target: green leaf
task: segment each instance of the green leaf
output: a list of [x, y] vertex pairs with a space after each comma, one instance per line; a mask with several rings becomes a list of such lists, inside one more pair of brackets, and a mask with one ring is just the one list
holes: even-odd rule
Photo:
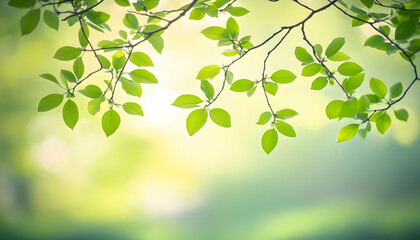
[[138, 115], [143, 116], [143, 111], [140, 105], [136, 103], [132, 102], [127, 102], [123, 104], [123, 108], [126, 113], [133, 115]]
[[200, 20], [204, 18], [206, 13], [206, 9], [204, 8], [196, 8], [192, 10], [190, 14], [189, 19], [194, 20]]
[[82, 75], [83, 77], [84, 71], [84, 65], [83, 61], [81, 57], [79, 57], [74, 61], [73, 66], [73, 71], [75, 75], [78, 79], [81, 79]]
[[123, 22], [123, 23], [126, 27], [134, 30], [138, 30], [139, 26], [139, 23], [137, 18], [134, 14], [128, 13], [124, 15]]
[[355, 27], [360, 26], [365, 24], [367, 22], [363, 22], [366, 21], [367, 21], [371, 18], [368, 16], [360, 15], [356, 15], [356, 17], [362, 20], [365, 20], [363, 21], [361, 21], [357, 19], [352, 19], [352, 27]]
[[295, 51], [295, 55], [298, 60], [302, 62], [312, 62], [313, 60], [313, 59], [312, 55], [309, 54], [305, 48], [301, 47], [296, 47]]
[[149, 43], [151, 43], [152, 47], [160, 54], [162, 53], [164, 46], [164, 41], [162, 37], [160, 36], [153, 36], [148, 39]]
[[276, 130], [274, 129], [269, 129], [263, 134], [262, 139], [262, 147], [265, 152], [269, 155], [274, 149], [276, 146], [278, 142], [278, 134]]
[[210, 66], [206, 66], [200, 70], [196, 78], [200, 80], [211, 80], [220, 73], [221, 68], [219, 67], [221, 66], [213, 65], [208, 65]]
[[22, 8], [22, 9], [26, 8], [30, 8], [34, 6], [36, 2], [36, 0], [10, 0], [8, 4], [9, 6], [18, 8]]
[[387, 88], [385, 84], [380, 80], [375, 78], [371, 78], [371, 79], [369, 84], [371, 89], [373, 93], [381, 99], [384, 99], [385, 97], [387, 92]]
[[78, 91], [82, 94], [87, 97], [95, 99], [101, 97], [103, 93], [102, 92], [102, 91], [98, 86], [94, 85], [89, 85], [84, 88], [84, 89]]
[[158, 83], [158, 81], [154, 75], [155, 74], [153, 74], [147, 70], [143, 69], [136, 69], [129, 73], [130, 77], [135, 81], [139, 83], [145, 83], [149, 84]]
[[406, 109], [402, 109], [398, 110], [394, 110], [394, 114], [397, 119], [401, 121], [407, 122], [409, 117], [409, 113], [408, 112]]
[[101, 63], [103, 68], [105, 69], [109, 69], [111, 66], [111, 64], [109, 60], [105, 57], [101, 55], [97, 55], [99, 60]]
[[270, 94], [274, 96], [275, 96], [278, 90], [278, 85], [276, 83], [264, 81], [264, 83], [265, 91]]
[[43, 16], [43, 18], [46, 24], [53, 29], [54, 29], [58, 31], [59, 25], [59, 19], [56, 13], [52, 11], [48, 10], [45, 10]]
[[79, 113], [78, 108], [75, 102], [69, 99], [65, 104], [64, 104], [62, 113], [63, 119], [65, 123], [69, 128], [74, 129], [74, 128], [78, 121], [79, 117]]
[[93, 23], [97, 25], [100, 25], [107, 22], [109, 20], [110, 16], [110, 15], [104, 12], [98, 12], [91, 10], [86, 13], [86, 17]]
[[321, 57], [323, 50], [322, 46], [320, 44], [316, 44], [314, 47], [316, 54], [319, 58]]
[[257, 88], [257, 85], [253, 86], [250, 90], [247, 91], [247, 96], [250, 97], [254, 94]]
[[156, 7], [158, 6], [160, 0], [143, 0], [143, 3], [146, 8], [146, 10], [151, 10]]
[[391, 124], [391, 119], [389, 115], [384, 111], [383, 110], [382, 114], [378, 114], [378, 116], [375, 121], [377, 130], [380, 134], [384, 135], [389, 128], [390, 128]]
[[92, 100], [88, 102], [88, 111], [91, 115], [95, 116], [94, 115], [100, 111], [100, 107], [101, 103], [106, 99], [103, 97], [99, 97], [101, 98], [97, 98]]
[[276, 118], [283, 119], [283, 120], [287, 119], [292, 118], [298, 115], [298, 114], [295, 110], [291, 109], [283, 109], [281, 110], [276, 112]]
[[276, 126], [277, 131], [285, 136], [290, 137], [296, 137], [296, 133], [292, 126], [285, 122], [281, 121], [277, 123]]
[[358, 103], [358, 112], [361, 113], [366, 112], [370, 107], [370, 103], [369, 98], [365, 95], [364, 95], [360, 97]]
[[221, 53], [225, 56], [228, 57], [232, 57], [237, 55], [238, 53], [238, 51], [233, 49], [228, 49], [223, 52]]
[[67, 86], [67, 81], [69, 82], [76, 83], [76, 79], [75, 75], [71, 72], [67, 70], [61, 70], [60, 72], [60, 76]]
[[231, 118], [228, 112], [220, 108], [217, 108], [210, 110], [210, 117], [213, 122], [222, 127], [229, 128], [231, 127]]
[[59, 82], [58, 81], [55, 76], [51, 75], [53, 74], [46, 73], [39, 76], [41, 77], [54, 83], [55, 83], [60, 86]]
[[373, 5], [374, 4], [372, 0], [360, 0], [360, 2], [366, 6], [366, 7], [371, 8]]
[[395, 33], [395, 39], [398, 40], [405, 40], [413, 36], [416, 31], [417, 23], [418, 25], [418, 20], [416, 21], [408, 21], [404, 22], [397, 26]]
[[327, 48], [325, 53], [328, 58], [332, 57], [333, 56], [337, 53], [338, 53], [341, 48], [342, 48], [345, 43], [345, 38], [341, 38], [343, 37], [339, 38], [336, 38], [331, 42]]
[[236, 92], [245, 92], [249, 90], [253, 87], [255, 83], [247, 79], [242, 79], [235, 81], [231, 86], [230, 90]]
[[368, 131], [365, 129], [360, 129], [358, 132], [360, 136], [364, 139], [366, 139], [366, 138]]
[[220, 40], [221, 37], [226, 30], [226, 29], [221, 27], [215, 26], [211, 26], [213, 27], [209, 27], [201, 31], [202, 34], [209, 39], [214, 40]]
[[335, 119], [341, 117], [341, 113], [344, 102], [340, 100], [334, 100], [327, 105], [326, 110], [326, 114], [329, 119]]
[[130, 95], [135, 96], [140, 98], [142, 93], [142, 89], [140, 85], [136, 82], [125, 78], [121, 77], [120, 80], [122, 84], [122, 87], [125, 92]]
[[246, 15], [250, 11], [242, 7], [231, 7], [225, 10], [230, 13], [233, 16], [239, 17], [242, 16]]
[[290, 83], [294, 81], [295, 80], [297, 76], [291, 72], [287, 70], [281, 70], [277, 71], [270, 76], [271, 80], [277, 83], [284, 84]]
[[[85, 35], [84, 34], [82, 29], [80, 28], [78, 31], [78, 39], [80, 44], [83, 48], [87, 47], [88, 43], [88, 41]], [[89, 36], [89, 29], [87, 25], [85, 23], [83, 27], [83, 28], [87, 36], [88, 38]]]
[[374, 48], [380, 48], [384, 46], [385, 42], [385, 40], [383, 36], [379, 35], [373, 35], [366, 40], [364, 45], [367, 46]]
[[117, 50], [112, 57], [112, 64], [114, 68], [114, 69], [118, 70], [122, 69], [126, 61], [126, 57], [124, 51], [120, 50]]
[[227, 22], [226, 27], [226, 28], [229, 32], [231, 37], [234, 39], [236, 38], [239, 33], [239, 26], [235, 20], [234, 18], [230, 17]]
[[22, 35], [26, 35], [34, 31], [38, 24], [40, 20], [40, 9], [32, 9], [34, 10], [30, 10], [27, 14], [22, 17], [20, 24], [21, 29], [21, 33]]
[[81, 49], [69, 46], [64, 46], [66, 47], [62, 47], [55, 52], [54, 58], [63, 61], [69, 61], [77, 58], [82, 52], [82, 50]]
[[358, 108], [358, 102], [357, 98], [351, 98], [343, 103], [341, 107], [341, 110], [340, 117], [353, 118], [356, 116]]
[[328, 83], [328, 81], [326, 77], [320, 77], [316, 78], [312, 83], [311, 88], [313, 90], [320, 90], [324, 88], [325, 88], [325, 87]]
[[192, 108], [199, 107], [198, 103], [199, 104], [203, 102], [203, 100], [198, 97], [194, 95], [189, 94], [185, 94], [180, 96], [171, 104], [174, 106], [181, 108]]
[[204, 126], [206, 122], [208, 117], [208, 113], [206, 109], [199, 109], [192, 111], [187, 118], [186, 123], [186, 127], [189, 135], [191, 136], [195, 134], [197, 132]]
[[134, 54], [133, 52], [130, 58], [130, 61], [134, 64], [139, 67], [150, 67], [154, 66], [153, 62], [152, 61], [148, 55], [142, 52], [135, 52]]
[[346, 62], [342, 64], [337, 69], [340, 74], [344, 76], [352, 76], [360, 73], [364, 70], [356, 63], [352, 62]]
[[351, 59], [348, 55], [342, 52], [339, 52], [334, 55], [328, 58], [332, 61], [346, 61], [350, 59]]
[[129, 0], [115, 0], [115, 2], [119, 5], [124, 7], [129, 6], [130, 6], [130, 4]]
[[45, 112], [53, 109], [57, 107], [62, 103], [63, 99], [63, 95], [59, 94], [50, 94], [41, 99], [38, 105], [38, 112]]
[[227, 83], [231, 85], [233, 82], [234, 76], [233, 72], [229, 71], [227, 71], [225, 76], [226, 78]]
[[205, 95], [209, 100], [213, 98], [215, 93], [214, 89], [212, 85], [209, 81], [205, 80], [201, 80], [201, 82], [200, 87], [202, 91], [203, 91]]
[[401, 82], [399, 82], [395, 84], [391, 87], [390, 92], [390, 98], [391, 100], [398, 97], [402, 94], [403, 90], [403, 87]]
[[339, 133], [337, 138], [337, 142], [343, 142], [347, 141], [351, 139], [356, 135], [359, 130], [359, 124], [350, 124], [341, 129]]
[[353, 94], [356, 89], [360, 87], [364, 80], [365, 74], [366, 73], [362, 73], [349, 77], [344, 83], [343, 81], [343, 86], [346, 92]]
[[317, 63], [311, 63], [313, 64], [306, 65], [302, 70], [302, 71], [301, 75], [306, 77], [310, 77], [315, 75], [319, 73], [321, 69], [321, 65]]
[[104, 113], [104, 114], [102, 117], [102, 128], [107, 137], [108, 137], [114, 133], [118, 128], [120, 124], [121, 120], [119, 114], [115, 111], [111, 109]]
[[263, 112], [260, 116], [258, 122], [256, 124], [260, 125], [264, 125], [268, 123], [271, 119], [272, 117], [272, 113], [267, 111], [268, 112]]

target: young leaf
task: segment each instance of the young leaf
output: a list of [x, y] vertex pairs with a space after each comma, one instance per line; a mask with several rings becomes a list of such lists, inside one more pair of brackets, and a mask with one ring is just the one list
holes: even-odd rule
[[332, 61], [346, 61], [350, 59], [351, 59], [348, 55], [342, 52], [339, 52], [334, 55], [328, 58]]
[[298, 115], [298, 114], [295, 110], [291, 109], [283, 109], [281, 110], [276, 112], [276, 118], [283, 119], [283, 120], [287, 119], [292, 118]]
[[295, 80], [297, 76], [291, 72], [287, 70], [281, 70], [277, 71], [270, 76], [271, 80], [277, 83], [284, 84], [290, 83], [294, 81]]
[[203, 127], [207, 120], [208, 116], [208, 111], [205, 109], [199, 109], [192, 111], [187, 118], [186, 122], [186, 126], [188, 134], [191, 136], [195, 134], [197, 132]]
[[143, 116], [143, 111], [140, 105], [136, 103], [132, 102], [127, 102], [123, 104], [123, 108], [126, 113], [133, 115], [138, 115]]
[[313, 60], [313, 59], [312, 55], [309, 54], [305, 48], [301, 47], [296, 47], [295, 51], [295, 55], [298, 60], [302, 62], [312, 62]]
[[372, 78], [369, 84], [371, 89], [373, 93], [381, 99], [384, 99], [386, 95], [387, 91], [387, 87], [386, 86], [381, 80], [374, 78]]
[[231, 127], [231, 118], [228, 112], [220, 108], [217, 108], [210, 110], [210, 117], [213, 122], [222, 127], [229, 128]]
[[395, 84], [391, 87], [390, 92], [390, 98], [391, 100], [398, 97], [402, 94], [403, 88], [402, 83], [400, 82]]
[[273, 128], [274, 129], [270, 129], [265, 132], [262, 137], [262, 142], [261, 142], [263, 150], [269, 155], [274, 149], [276, 146], [278, 142], [278, 135], [277, 131]]
[[87, 97], [95, 99], [101, 97], [103, 93], [102, 92], [102, 91], [98, 86], [94, 85], [89, 85], [84, 88], [84, 89], [78, 91], [82, 94]]
[[272, 114], [272, 113], [267, 111], [267, 112], [262, 113], [259, 118], [258, 122], [256, 124], [260, 125], [264, 125], [270, 121], [273, 115]]
[[306, 65], [302, 70], [302, 71], [301, 75], [306, 77], [310, 77], [315, 75], [319, 73], [321, 69], [321, 65], [317, 63], [311, 63], [313, 64]]
[[63, 61], [69, 61], [75, 59], [80, 55], [82, 51], [81, 49], [69, 46], [64, 46], [66, 47], [61, 47], [61, 48], [57, 50], [54, 56], [55, 59]]
[[356, 89], [360, 87], [364, 80], [365, 74], [366, 73], [362, 73], [360, 74], [359, 74], [349, 77], [345, 83], [343, 81], [343, 86], [346, 92], [353, 94]]
[[239, 17], [242, 16], [246, 15], [250, 11], [242, 7], [229, 7], [231, 8], [227, 8], [226, 11], [230, 13], [233, 16]]
[[264, 85], [266, 92], [274, 96], [275, 96], [278, 90], [278, 85], [276, 83], [270, 82], [265, 81], [264, 84]]
[[192, 108], [199, 107], [198, 103], [199, 104], [203, 102], [203, 100], [198, 97], [194, 95], [189, 94], [185, 94], [180, 96], [172, 103], [173, 106], [181, 108]]
[[356, 135], [359, 130], [359, 124], [350, 124], [341, 129], [339, 133], [337, 138], [337, 142], [342, 142], [347, 141], [351, 139]]
[[345, 43], [345, 38], [335, 38], [329, 45], [326, 50], [325, 53], [328, 58], [332, 57], [333, 56], [337, 53], [338, 53], [341, 48], [342, 48]]
[[200, 87], [200, 88], [204, 93], [207, 98], [208, 100], [209, 98], [209, 100], [213, 98], [215, 93], [214, 89], [212, 85], [209, 81], [205, 80], [201, 80]]
[[418, 25], [418, 21], [405, 21], [397, 26], [395, 33], [395, 39], [398, 40], [405, 40], [413, 36], [416, 31], [417, 25]]
[[189, 19], [194, 20], [200, 20], [204, 18], [206, 13], [206, 9], [204, 8], [196, 8], [192, 10], [190, 14]]
[[124, 51], [120, 50], [117, 50], [112, 57], [112, 64], [115, 69], [118, 70], [122, 69], [123, 65], [124, 66], [126, 59], [126, 57]]
[[211, 80], [220, 73], [221, 68], [219, 66], [215, 65], [210, 65], [202, 68], [199, 72], [196, 78], [199, 80]]
[[148, 41], [156, 51], [160, 54], [162, 53], [164, 46], [164, 41], [162, 37], [157, 35], [156, 36], [154, 35], [148, 39]]
[[101, 63], [103, 68], [105, 69], [109, 69], [111, 66], [111, 64], [109, 60], [105, 57], [101, 55], [98, 55], [98, 58]]
[[140, 98], [142, 93], [142, 90], [141, 85], [134, 81], [121, 77], [120, 80], [122, 84], [122, 87], [125, 92], [130, 95], [135, 96]]
[[235, 81], [231, 86], [230, 90], [236, 92], [244, 92], [248, 91], [253, 87], [255, 83], [247, 79], [242, 79]]
[[231, 37], [234, 39], [236, 38], [239, 33], [239, 26], [235, 20], [234, 18], [230, 17], [227, 22], [226, 27], [226, 28], [229, 32]]
[[150, 67], [154, 66], [153, 62], [152, 61], [148, 55], [142, 52], [135, 52], [134, 54], [133, 52], [130, 58], [130, 61], [134, 64], [139, 67]]
[[46, 73], [39, 76], [41, 77], [54, 83], [55, 83], [60, 86], [59, 82], [58, 81], [55, 76], [51, 75], [53, 74]]
[[326, 114], [329, 119], [335, 119], [341, 117], [342, 105], [343, 107], [344, 102], [340, 100], [334, 100], [327, 105], [326, 110]]
[[155, 76], [155, 75], [148, 71], [149, 70], [141, 69], [136, 69], [129, 73], [130, 77], [135, 81], [139, 83], [144, 83], [151, 84], [158, 83], [158, 81]]
[[342, 64], [337, 69], [340, 74], [344, 76], [352, 76], [360, 73], [364, 70], [356, 63], [352, 62], [346, 62]]
[[120, 124], [121, 120], [119, 114], [115, 111], [111, 109], [104, 113], [104, 114], [102, 117], [102, 128], [107, 137], [108, 137], [114, 133], [118, 128]]
[[285, 122], [281, 121], [277, 123], [276, 126], [277, 131], [285, 136], [290, 137], [296, 137], [296, 133], [292, 126]]
[[220, 39], [222, 35], [226, 30], [226, 29], [221, 27], [215, 26], [211, 26], [213, 27], [209, 27], [201, 31], [202, 34], [209, 39], [214, 40], [220, 40]]
[[70, 82], [74, 83], [76, 82], [76, 78], [74, 74], [71, 72], [67, 70], [61, 70], [60, 73], [60, 77], [63, 78], [61, 79], [67, 83], [67, 81]]
[[105, 99], [104, 97], [100, 97], [92, 100], [88, 102], [88, 112], [93, 116], [100, 111], [100, 106], [103, 101], [105, 101]]
[[43, 18], [46, 24], [53, 29], [56, 29], [54, 30], [58, 31], [59, 25], [59, 19], [56, 13], [49, 10], [45, 10], [43, 14]]
[[129, 0], [115, 0], [115, 2], [119, 5], [124, 7], [129, 6], [130, 6], [130, 4]]
[[398, 110], [394, 110], [394, 114], [397, 119], [401, 121], [407, 122], [409, 117], [409, 113], [408, 112], [406, 109], [402, 109]]
[[391, 124], [391, 119], [389, 115], [384, 111], [383, 110], [382, 114], [378, 114], [378, 116], [375, 121], [377, 130], [380, 134], [384, 135], [389, 128], [390, 128]]
[[73, 71], [75, 75], [78, 79], [81, 79], [82, 75], [83, 77], [84, 71], [84, 65], [83, 61], [81, 57], [80, 57], [76, 59], [73, 64]]
[[47, 96], [46, 96], [40, 100], [39, 104], [38, 105], [38, 112], [45, 112], [53, 109], [57, 107], [62, 103], [63, 99], [63, 95], [59, 94], [51, 94]]
[[320, 77], [316, 78], [312, 83], [311, 88], [313, 90], [322, 90], [328, 83], [328, 81], [326, 77]]
[[79, 113], [78, 108], [75, 102], [69, 99], [64, 105], [63, 108], [62, 116], [65, 123], [69, 128], [74, 129], [74, 128], [78, 121], [79, 117]]
[[93, 23], [97, 25], [100, 25], [105, 23], [109, 20], [110, 16], [110, 15], [104, 12], [98, 12], [91, 10], [86, 13], [86, 17]]
[[37, 9], [33, 9], [28, 12], [27, 14], [22, 17], [20, 24], [21, 29], [21, 33], [22, 35], [26, 35], [34, 31], [34, 30], [37, 26], [40, 20], [40, 10], [38, 7]]

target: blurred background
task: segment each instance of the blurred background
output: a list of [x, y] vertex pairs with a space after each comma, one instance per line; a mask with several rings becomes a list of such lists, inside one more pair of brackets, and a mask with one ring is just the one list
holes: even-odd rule
[[[391, 129], [382, 138], [375, 129], [365, 141], [357, 136], [349, 142], [336, 144], [336, 134], [347, 122], [329, 121], [323, 111], [329, 101], [343, 97], [337, 86], [330, 86], [321, 92], [310, 90], [312, 78], [299, 77], [293, 84], [279, 86], [278, 96], [270, 98], [275, 109], [294, 108], [300, 115], [291, 121], [298, 135], [295, 139], [280, 137], [278, 146], [268, 158], [260, 146], [261, 136], [268, 126], [256, 126], [259, 115], [267, 110], [261, 88], [250, 98], [243, 94], [226, 91], [214, 105], [228, 110], [232, 117], [232, 128], [224, 129], [208, 121], [202, 130], [192, 137], [187, 134], [185, 120], [190, 111], [169, 106], [178, 95], [188, 93], [202, 95], [196, 75], [203, 65], [230, 63], [231, 59], [222, 56], [223, 49], [198, 33], [207, 26], [224, 26], [227, 16], [199, 21], [180, 20], [164, 34], [165, 48], [161, 56], [146, 44], [137, 50], [149, 53], [157, 67], [149, 69], [159, 78], [159, 85], [144, 86], [141, 100], [119, 94], [116, 101], [136, 101], [143, 106], [145, 117], [137, 117], [125, 114], [119, 109], [122, 119], [120, 129], [108, 139], [100, 128], [100, 114], [94, 117], [87, 113], [87, 99], [79, 94], [76, 98], [81, 116], [79, 122], [73, 131], [66, 127], [61, 117], [61, 107], [46, 113], [36, 113], [39, 99], [50, 93], [61, 93], [59, 88], [37, 76], [46, 72], [58, 75], [60, 69], [71, 69], [71, 63], [53, 60], [52, 56], [59, 47], [66, 45], [77, 46], [77, 28], [61, 24], [59, 33], [42, 23], [30, 36], [20, 37], [19, 22], [25, 11], [9, 8], [6, 1], [0, 1], [0, 239], [106, 239], [185, 240], [244, 239], [248, 240], [283, 239], [417, 239], [420, 235], [420, 182], [419, 98], [420, 88], [417, 83], [396, 109], [403, 107], [409, 110], [410, 117], [407, 123], [397, 121], [393, 116]], [[413, 77], [411, 67], [398, 55], [388, 56], [374, 49], [363, 47], [364, 40], [372, 33], [367, 27], [351, 28], [351, 23], [333, 8], [313, 17], [307, 26], [308, 36], [313, 43], [319, 43], [326, 47], [334, 37], [347, 37], [343, 50], [364, 68], [368, 78], [375, 76], [390, 85], [400, 80], [406, 88]], [[253, 44], [260, 43], [281, 26], [295, 23], [309, 13], [289, 1], [277, 2], [241, 0], [239, 4], [252, 11], [238, 20], [241, 36], [252, 35]], [[306, 46], [296, 29], [269, 61], [268, 74], [280, 69], [288, 69], [299, 75], [301, 67], [293, 54], [296, 45]], [[263, 58], [274, 42], [232, 66], [236, 79], [247, 78], [253, 80], [260, 77]], [[125, 10], [114, 8], [111, 0], [99, 8], [112, 14], [110, 25], [114, 31], [105, 35], [91, 32], [94, 41], [117, 38], [119, 29], [126, 28], [120, 23]], [[172, 0], [164, 3], [162, 8], [172, 9], [188, 1]], [[96, 67], [94, 59], [87, 55], [83, 57], [88, 69]], [[100, 84], [108, 76], [104, 74], [88, 80]], [[324, 1], [306, 1], [313, 6], [321, 6]], [[213, 79], [216, 89], [220, 88], [221, 78]], [[368, 85], [366, 81], [361, 92], [367, 92]]]

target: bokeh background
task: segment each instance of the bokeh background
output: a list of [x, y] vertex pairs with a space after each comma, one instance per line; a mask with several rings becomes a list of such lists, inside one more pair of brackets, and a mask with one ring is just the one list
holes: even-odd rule
[[[184, 93], [200, 94], [199, 82], [194, 79], [199, 69], [206, 65], [227, 63], [232, 61], [220, 55], [223, 49], [217, 48], [215, 42], [204, 38], [199, 32], [208, 26], [225, 24], [227, 16], [221, 16], [218, 20], [207, 18], [198, 22], [182, 19], [165, 33], [165, 48], [162, 55], [157, 54], [146, 44], [138, 49], [151, 55], [156, 67], [151, 69], [159, 79], [159, 85], [145, 86], [140, 101], [146, 117], [137, 117], [123, 114], [120, 129], [108, 139], [100, 128], [100, 117], [88, 115], [84, 96], [77, 96], [81, 119], [73, 132], [61, 120], [61, 107], [47, 113], [37, 113], [37, 103], [44, 95], [61, 90], [37, 75], [47, 72], [57, 75], [60, 69], [71, 69], [70, 63], [52, 60], [55, 50], [64, 45], [77, 45], [77, 29], [61, 24], [59, 33], [42, 24], [29, 36], [20, 37], [19, 20], [25, 11], [10, 8], [5, 0], [0, 3], [0, 239], [110, 239], [183, 240], [245, 239], [249, 240], [282, 239], [417, 239], [420, 235], [420, 192], [419, 87], [417, 83], [397, 108], [406, 107], [411, 116], [407, 123], [399, 122], [393, 117], [391, 130], [382, 137], [375, 131], [364, 141], [358, 136], [346, 143], [336, 144], [336, 134], [347, 122], [329, 121], [323, 111], [329, 101], [343, 97], [337, 87], [333, 86], [321, 92], [309, 91], [312, 78], [299, 77], [294, 83], [279, 88], [278, 96], [270, 98], [275, 109], [294, 108], [301, 114], [291, 121], [297, 132], [297, 139], [280, 137], [279, 144], [268, 158], [261, 148], [260, 139], [267, 127], [255, 124], [261, 112], [268, 110], [260, 88], [251, 99], [244, 94], [226, 91], [215, 105], [229, 111], [232, 117], [232, 129], [223, 129], [210, 122], [196, 135], [189, 137], [185, 128], [185, 120], [189, 111], [169, 106], [176, 97]], [[413, 77], [410, 66], [399, 55], [387, 56], [383, 53], [362, 45], [371, 32], [367, 27], [352, 29], [349, 21], [333, 8], [314, 17], [307, 27], [309, 39], [326, 47], [334, 37], [346, 37], [345, 52], [364, 67], [368, 78], [374, 76], [389, 84], [400, 81], [406, 87]], [[239, 4], [251, 10], [247, 16], [238, 19], [241, 36], [252, 35], [254, 44], [262, 41], [281, 26], [297, 22], [309, 13], [290, 1], [277, 2], [241, 0]], [[270, 74], [278, 69], [289, 69], [297, 74], [302, 70], [293, 54], [296, 45], [305, 46], [299, 31], [295, 30], [269, 61], [268, 70]], [[262, 59], [272, 43], [256, 53], [251, 54], [233, 67], [235, 78], [258, 79], [262, 70]], [[112, 14], [110, 25], [115, 30], [105, 35], [93, 34], [94, 41], [117, 38], [124, 10], [112, 7], [111, 0], [99, 8]], [[172, 0], [165, 2], [164, 7], [169, 8], [182, 5], [187, 1]], [[97, 63], [87, 55], [83, 58], [92, 70]], [[108, 75], [99, 75], [89, 80], [100, 84]], [[313, 6], [322, 5], [324, 1], [306, 1]], [[137, 100], [118, 94], [120, 100]], [[214, 79], [217, 90], [222, 79]], [[362, 92], [369, 89], [365, 82]]]

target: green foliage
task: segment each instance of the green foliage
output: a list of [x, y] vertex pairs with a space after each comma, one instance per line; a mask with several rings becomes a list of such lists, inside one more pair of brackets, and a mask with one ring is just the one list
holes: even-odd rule
[[[214, 123], [228, 129], [232, 124], [230, 113], [213, 105], [226, 90], [246, 93], [249, 98], [257, 91], [262, 90], [268, 109], [259, 116], [257, 125], [270, 125], [263, 135], [261, 142], [264, 151], [269, 155], [278, 144], [279, 133], [287, 137], [296, 137], [295, 129], [287, 121], [299, 114], [294, 110], [287, 108], [275, 111], [269, 95], [276, 96], [283, 91], [281, 84], [293, 83], [298, 77], [280, 63], [276, 65], [278, 70], [268, 75], [269, 57], [290, 33], [300, 28], [305, 46], [296, 46], [294, 53], [302, 68], [300, 76], [311, 79], [311, 90], [323, 90], [329, 85], [345, 94], [345, 98], [332, 99], [324, 109], [328, 119], [354, 121], [342, 128], [337, 136], [337, 142], [349, 141], [358, 133], [364, 140], [371, 131], [371, 123], [375, 123], [376, 128], [381, 135], [385, 134], [391, 126], [391, 118], [386, 111], [404, 98], [411, 87], [419, 78], [415, 58], [420, 49], [419, 4], [414, 0], [405, 1], [398, 4], [386, 5], [374, 0], [340, 1], [334, 4], [327, 3], [321, 8], [299, 5], [312, 10], [309, 15], [293, 25], [281, 27], [256, 46], [251, 41], [252, 35], [239, 36], [245, 32], [240, 27], [237, 17], [245, 16], [250, 11], [238, 5], [238, 0], [193, 0], [180, 8], [158, 11], [153, 10], [161, 5], [160, 0], [114, 0], [114, 6], [125, 11], [119, 21], [125, 27], [112, 31], [107, 23], [111, 18], [111, 14], [97, 10], [102, 1], [90, 0], [86, 1], [18, 0], [9, 0], [8, 5], [26, 11], [21, 18], [20, 27], [23, 36], [32, 33], [39, 24], [42, 15], [43, 21], [48, 27], [58, 31], [63, 29], [64, 25], [60, 26], [61, 19], [74, 28], [77, 35], [78, 46], [62, 46], [54, 53], [54, 58], [61, 61], [72, 61], [71, 71], [62, 68], [58, 79], [52, 73], [45, 73], [39, 76], [57, 86], [63, 93], [49, 94], [41, 99], [38, 105], [38, 112], [44, 112], [56, 108], [67, 98], [63, 108], [63, 119], [66, 125], [73, 130], [79, 120], [79, 110], [76, 103], [80, 95], [88, 97], [87, 111], [92, 115], [99, 113], [103, 103], [109, 108], [102, 116], [102, 129], [108, 137], [119, 128], [121, 119], [116, 109], [121, 108], [126, 114], [144, 116], [143, 109], [138, 103], [129, 100], [121, 103], [117, 92], [123, 91], [130, 97], [141, 98], [144, 84], [157, 84], [158, 80], [151, 70], [143, 69], [155, 66], [146, 47], [139, 50], [145, 42], [161, 55], [165, 45], [164, 32], [183, 16], [196, 21], [209, 18], [218, 18], [223, 14], [228, 15], [225, 26], [206, 26], [201, 32], [205, 38], [216, 41], [222, 55], [230, 59], [229, 63], [208, 65], [200, 69], [196, 77], [200, 82], [201, 97], [194, 94], [183, 94], [173, 101], [172, 106], [187, 109], [196, 108], [187, 116], [186, 125], [188, 134], [192, 136], [204, 126], [209, 116]], [[370, 92], [363, 92], [366, 74], [359, 63], [344, 52], [345, 38], [332, 35], [328, 45], [315, 44], [311, 42], [311, 35], [305, 29], [313, 16], [330, 8], [334, 8], [345, 15], [353, 27], [364, 26], [375, 32], [364, 40], [364, 46], [389, 54], [397, 53], [413, 67], [415, 78], [405, 89], [401, 82], [393, 83], [389, 89], [384, 82], [374, 77], [369, 80]], [[248, 52], [261, 51], [275, 41], [274, 47], [266, 52], [262, 72], [257, 72], [258, 80], [250, 76], [234, 81], [233, 65], [248, 56]], [[406, 122], [410, 116], [405, 108], [396, 110], [392, 108], [396, 119]], [[103, 36], [114, 36], [114, 39], [101, 39], [97, 42], [92, 42], [91, 31]], [[108, 74], [106, 78], [95, 82], [91, 81], [99, 72]], [[93, 70], [90, 65], [91, 56], [102, 67]], [[284, 34], [281, 39], [275, 38]]]

